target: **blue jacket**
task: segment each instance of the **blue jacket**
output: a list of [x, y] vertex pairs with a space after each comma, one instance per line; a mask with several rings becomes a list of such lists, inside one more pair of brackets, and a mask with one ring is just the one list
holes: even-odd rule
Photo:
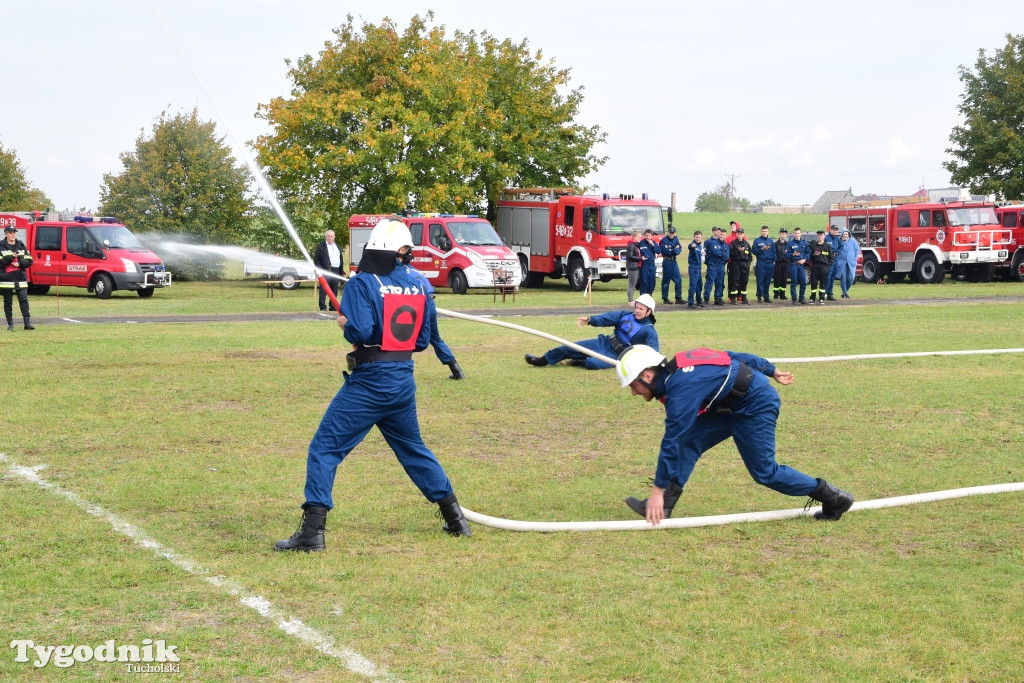
[[344, 289], [340, 308], [347, 321], [344, 330], [344, 338], [352, 344], [367, 346], [379, 346], [383, 339], [384, 294], [388, 292], [425, 296], [426, 300], [424, 307], [424, 319], [415, 343], [415, 351], [421, 351], [427, 348], [430, 342], [431, 330], [429, 311], [430, 300], [425, 285], [425, 280], [409, 266], [398, 265], [390, 275], [376, 275], [361, 271], [350, 278]]
[[704, 242], [705, 248], [705, 261], [709, 267], [716, 266], [723, 266], [729, 261], [729, 247], [725, 241], [713, 237]]
[[776, 257], [775, 241], [768, 237], [759, 237], [754, 240], [752, 247], [753, 254], [757, 257], [757, 263], [769, 263], [774, 264]]
[[664, 257], [669, 257], [678, 256], [681, 252], [682, 246], [677, 236], [666, 236], [661, 241], [659, 245], [660, 254]]
[[806, 260], [810, 259], [810, 250], [809, 246], [802, 238], [798, 240], [794, 237], [787, 242], [786, 253], [787, 257], [791, 265], [797, 265], [796, 262], [802, 259]]
[[703, 242], [699, 244], [694, 241], [691, 241], [688, 246], [688, 264], [699, 266], [703, 264], [705, 260], [705, 248]]
[[[655, 380], [654, 393], [664, 404], [666, 412], [665, 430], [660, 449], [654, 484], [665, 489], [670, 483], [670, 478], [681, 455], [681, 446], [690, 436], [702, 411], [717, 396], [720, 400], [729, 394], [739, 371], [739, 364], [743, 363], [755, 371], [748, 388], [748, 396], [758, 389], [770, 384], [768, 378], [774, 375], [776, 367], [767, 360], [752, 354], [726, 351], [732, 362], [729, 366], [699, 365], [684, 370], [678, 369], [670, 374], [662, 371]], [[735, 405], [733, 412], [739, 412]]]
[[[614, 335], [623, 345], [642, 344], [660, 350], [658, 334], [654, 326], [653, 314], [641, 320], [636, 320], [632, 310], [628, 311], [614, 311], [590, 317], [588, 324], [595, 327], [615, 327]], [[610, 335], [599, 335], [603, 337]]]
[[641, 265], [641, 270], [656, 269], [656, 258], [658, 255], [658, 246], [649, 242], [646, 240], [641, 240], [639, 247], [641, 253], [645, 258]]

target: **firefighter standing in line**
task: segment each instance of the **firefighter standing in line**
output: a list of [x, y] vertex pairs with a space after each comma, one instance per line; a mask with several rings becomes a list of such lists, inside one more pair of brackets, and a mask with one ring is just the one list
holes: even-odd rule
[[625, 501], [629, 507], [655, 525], [670, 516], [698, 460], [704, 453], [731, 436], [750, 475], [757, 483], [789, 496], [807, 496], [822, 503], [822, 509], [814, 514], [817, 519], [835, 521], [850, 509], [855, 499], [851, 494], [776, 461], [775, 452], [777, 421], [780, 409], [779, 395], [768, 378], [788, 386], [794, 379], [792, 373], [780, 371], [767, 360], [752, 354], [702, 349], [680, 352], [669, 360], [653, 349], [634, 345], [619, 357], [616, 369], [622, 386], [648, 401], [657, 398], [665, 405], [666, 419], [651, 495], [646, 501], [630, 497]]
[[747, 292], [751, 259], [751, 248], [745, 237], [744, 228], [737, 227], [735, 239], [731, 242], [729, 251], [730, 259], [728, 268], [729, 276], [729, 295], [730, 303], [734, 305], [738, 303], [749, 304], [747, 297]]
[[[632, 344], [644, 344], [657, 349], [659, 345], [658, 335], [654, 326], [656, 321], [654, 316], [655, 300], [648, 294], [642, 294], [635, 300], [633, 311], [614, 311], [595, 316], [584, 316], [577, 318], [577, 328], [586, 325], [597, 327], [614, 327], [614, 332], [610, 335], [600, 335], [596, 338], [576, 342], [576, 344], [611, 358], [617, 358], [623, 350]], [[541, 356], [526, 354], [524, 358], [528, 364], [538, 367], [554, 365], [567, 358], [571, 366], [595, 370], [611, 368], [609, 364], [567, 346], [563, 345], [550, 350]]]
[[17, 229], [11, 225], [4, 227], [4, 241], [0, 243], [0, 293], [3, 297], [3, 303], [8, 331], [14, 331], [13, 306], [13, 296], [17, 296], [25, 330], [35, 330], [31, 323], [28, 296], [28, 285], [25, 271], [32, 265], [33, 259], [23, 243], [17, 239]]
[[682, 246], [676, 234], [676, 229], [670, 225], [668, 229], [668, 235], [662, 239], [659, 245], [659, 249], [663, 259], [662, 282], [661, 286], [663, 303], [669, 305], [669, 283], [675, 283], [675, 304], [682, 304], [682, 280], [677, 260], [681, 252]]
[[752, 245], [752, 251], [757, 258], [755, 274], [757, 293], [757, 302], [770, 303], [769, 294], [771, 287], [775, 264], [776, 250], [774, 241], [769, 237], [769, 229], [766, 225], [761, 227], [761, 236], [755, 239]]
[[805, 295], [807, 284], [807, 278], [804, 265], [810, 257], [809, 247], [802, 237], [800, 228], [795, 228], [793, 236], [787, 243], [786, 253], [790, 266], [790, 285], [791, 303], [795, 306], [798, 302], [797, 287], [799, 283], [799, 304], [806, 304]]
[[729, 258], [729, 248], [721, 237], [722, 231], [718, 226], [713, 226], [712, 231], [712, 237], [704, 243], [705, 247], [705, 260], [707, 267], [704, 290], [704, 303], [711, 301], [712, 288], [714, 288], [714, 305], [719, 306], [724, 305], [723, 298], [725, 266]]
[[776, 255], [775, 260], [774, 280], [773, 299], [786, 300], [786, 289], [789, 270], [789, 262], [787, 253], [788, 235], [788, 230], [785, 228], [780, 228], [778, 238], [775, 242]]
[[835, 281], [839, 276], [839, 264], [836, 257], [841, 246], [841, 239], [838, 226], [834, 225], [830, 225], [829, 230], [825, 238], [826, 242], [830, 245], [832, 253], [832, 260], [826, 277], [825, 286], [825, 293], [828, 301], [836, 301], [833, 294]]
[[702, 291], [703, 287], [702, 272], [705, 256], [702, 232], [698, 230], [693, 233], [693, 239], [688, 246], [688, 277], [689, 281], [688, 296], [688, 308], [693, 309], [697, 307], [704, 308], [705, 304], [702, 298]]
[[355, 350], [347, 355], [350, 371], [344, 374], [344, 383], [327, 409], [309, 446], [302, 522], [290, 539], [277, 541], [275, 551], [319, 551], [325, 548], [324, 536], [326, 517], [333, 504], [332, 491], [337, 468], [375, 424], [412, 480], [428, 500], [438, 504], [445, 523], [442, 530], [453, 536], [471, 536], [471, 531], [443, 468], [421, 438], [417, 415], [412, 353], [427, 348], [431, 333], [426, 294], [410, 267], [399, 263], [398, 258], [413, 246], [409, 230], [402, 222], [383, 220], [372, 229], [357, 272], [344, 288], [338, 324]]
[[652, 296], [655, 288], [656, 270], [656, 261], [658, 254], [658, 245], [654, 242], [652, 230], [648, 229], [644, 231], [643, 238], [639, 244], [639, 248], [643, 259], [641, 264], [638, 287], [640, 294], [647, 294]]
[[835, 252], [825, 238], [825, 230], [817, 230], [817, 242], [809, 246], [811, 267], [811, 294], [810, 298], [813, 303], [817, 299], [818, 303], [823, 305], [825, 301], [825, 279], [834, 260]]

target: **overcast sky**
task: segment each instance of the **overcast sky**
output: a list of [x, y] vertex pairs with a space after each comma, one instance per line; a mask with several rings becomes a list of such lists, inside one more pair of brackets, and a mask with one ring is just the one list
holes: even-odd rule
[[152, 0], [225, 116], [223, 121], [176, 49], [148, 0], [0, 0], [0, 19], [6, 48], [0, 57], [0, 143], [16, 152], [31, 183], [49, 195], [58, 209], [97, 206], [103, 173], [120, 173], [119, 154], [132, 150], [141, 131], [147, 134], [163, 110], [173, 114], [198, 107], [202, 119], [217, 121], [219, 134], [247, 142], [268, 130], [254, 115], [258, 104], [289, 92], [285, 60], [319, 52], [348, 14], [373, 24], [388, 16], [404, 29], [412, 15], [434, 10], [436, 23], [454, 29], [487, 31], [499, 38], [523, 39], [572, 73], [572, 86], [585, 86], [580, 123], [600, 126], [609, 136], [595, 151], [609, 161], [586, 181], [609, 193], [648, 193], [668, 206], [674, 191], [678, 210], [691, 211], [696, 196], [734, 178], [737, 195], [756, 201], [771, 199], [784, 204], [811, 204], [826, 190], [851, 188], [856, 193], [901, 194], [949, 185], [949, 174], [942, 168], [962, 91], [957, 66], [973, 67], [982, 47], [989, 54], [1006, 44], [1005, 33], [1024, 33], [1024, 4], [1018, 0], [847, 3], [738, 1], [732, 2], [562, 0], [499, 2], [337, 0]]

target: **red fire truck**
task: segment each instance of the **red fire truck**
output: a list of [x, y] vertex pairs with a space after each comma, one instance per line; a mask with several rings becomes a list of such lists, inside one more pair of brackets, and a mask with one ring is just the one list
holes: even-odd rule
[[434, 287], [451, 287], [455, 294], [466, 294], [469, 288], [490, 288], [496, 285], [519, 287], [520, 275], [515, 254], [504, 245], [488, 221], [480, 216], [432, 213], [413, 213], [405, 216], [355, 214], [349, 220], [351, 272], [355, 271], [372, 228], [383, 218], [402, 221], [409, 227], [414, 247], [411, 265], [424, 274]]
[[133, 290], [142, 298], [149, 298], [157, 288], [171, 286], [172, 278], [159, 257], [141, 244], [125, 226], [112, 217], [74, 216], [67, 212], [0, 212], [0, 225], [14, 225], [34, 260], [32, 267], [26, 271], [30, 294], [46, 294], [52, 285], [84, 287], [101, 299], [108, 299], [115, 290]]
[[1009, 281], [1024, 282], [1024, 205], [1017, 204], [999, 207], [996, 212], [1002, 227], [1011, 231], [1011, 242], [1008, 248], [1009, 255], [1007, 259], [997, 266], [996, 270]]
[[651, 229], [659, 242], [665, 232], [661, 205], [644, 194], [638, 200], [632, 195], [580, 195], [567, 188], [509, 188], [504, 191], [497, 205], [497, 233], [517, 255], [524, 283], [528, 287], [540, 287], [546, 277], [566, 277], [573, 291], [584, 291], [592, 274], [606, 282], [615, 277], [626, 277], [625, 252], [633, 231]]
[[891, 204], [862, 203], [838, 205], [829, 212], [829, 224], [849, 229], [852, 237], [860, 244], [863, 258], [862, 280], [876, 283], [883, 277], [892, 282], [909, 275], [918, 283], [939, 283], [947, 272], [954, 276], [980, 281], [991, 281], [995, 266], [1008, 258], [1011, 234], [999, 225], [994, 206], [985, 202], [946, 202]]

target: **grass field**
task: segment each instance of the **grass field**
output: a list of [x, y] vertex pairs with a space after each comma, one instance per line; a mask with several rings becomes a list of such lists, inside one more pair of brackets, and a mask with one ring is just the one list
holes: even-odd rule
[[[176, 646], [184, 680], [629, 680], [1018, 680], [1024, 677], [1024, 551], [1024, 494], [1012, 493], [850, 514], [834, 525], [808, 519], [685, 530], [528, 534], [475, 526], [471, 539], [450, 539], [375, 431], [339, 468], [325, 554], [281, 557], [269, 548], [298, 524], [307, 443], [341, 380], [344, 346], [332, 320], [246, 323], [51, 325], [1, 335], [10, 386], [0, 450], [0, 633], [49, 645], [137, 644], [156, 638]], [[467, 507], [492, 516], [543, 521], [634, 519], [621, 499], [648, 492], [664, 411], [620, 391], [611, 373], [526, 366], [521, 357], [551, 345], [532, 336], [460, 320], [441, 320], [442, 331], [470, 378], [456, 384], [428, 351], [416, 362], [421, 428]], [[1024, 431], [1020, 417], [1020, 354], [890, 359], [791, 365], [797, 383], [780, 389], [779, 460], [853, 491], [860, 500], [976, 485], [1024, 481]], [[658, 329], [666, 351], [702, 345], [758, 352], [765, 357], [1024, 347], [1019, 285], [948, 282], [938, 285], [855, 285], [853, 305], [659, 312]], [[108, 301], [61, 293], [61, 316], [123, 315], [144, 323], [146, 313], [311, 311], [310, 288], [267, 297], [257, 283], [179, 284], [146, 300], [118, 294]], [[753, 484], [732, 445], [726, 442], [703, 457], [676, 510], [677, 517], [800, 507], [804, 504]], [[530, 316], [530, 307], [581, 307], [586, 300], [557, 281], [502, 305], [488, 294], [442, 295], [438, 305], [455, 309], [504, 308], [521, 324], [574, 340], [583, 337], [570, 316]], [[123, 664], [93, 661], [37, 670], [0, 647], [0, 680], [118, 680], [135, 676]], [[622, 282], [597, 286], [594, 311], [624, 302]], [[43, 320], [56, 316], [56, 296], [32, 297], [33, 314]], [[941, 303], [857, 306], [857, 300], [920, 298]]]

